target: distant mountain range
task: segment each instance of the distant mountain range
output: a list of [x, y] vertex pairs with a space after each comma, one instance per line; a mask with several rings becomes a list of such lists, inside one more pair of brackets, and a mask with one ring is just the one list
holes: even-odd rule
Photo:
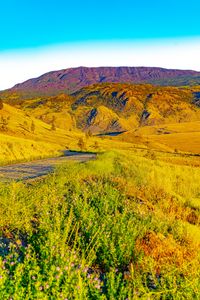
[[8, 91], [13, 92], [19, 92], [26, 96], [30, 96], [55, 95], [62, 92], [68, 93], [72, 93], [82, 88], [93, 84], [100, 83], [147, 83], [165, 86], [167, 85], [174, 86], [196, 85], [200, 85], [200, 72], [189, 70], [183, 70], [169, 69], [150, 67], [94, 67], [92, 68], [82, 67], [66, 69], [58, 71], [53, 71], [45, 74], [37, 78], [30, 79], [22, 83], [16, 85]]

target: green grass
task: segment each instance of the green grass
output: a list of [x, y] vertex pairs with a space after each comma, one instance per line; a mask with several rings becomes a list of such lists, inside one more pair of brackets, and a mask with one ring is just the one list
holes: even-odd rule
[[200, 269], [198, 248], [200, 244], [199, 225], [200, 169], [191, 167], [174, 165], [126, 151], [105, 153], [98, 156], [97, 160], [79, 164], [70, 162], [42, 180], [34, 183], [13, 182], [8, 184], [0, 183], [0, 227], [2, 239], [0, 266], [0, 291], [1, 299], [127, 299], [197, 299], [200, 288]]

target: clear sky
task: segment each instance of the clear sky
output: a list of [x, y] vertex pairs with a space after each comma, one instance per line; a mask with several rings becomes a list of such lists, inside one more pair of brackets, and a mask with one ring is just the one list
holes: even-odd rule
[[[119, 0], [89, 0], [83, 1], [75, 0], [1, 0], [0, 9], [0, 89], [8, 87], [13, 84], [56, 68], [76, 67], [78, 63], [86, 66], [91, 64], [96, 66], [104, 64], [113, 65], [143, 65], [168, 67], [191, 68], [200, 70], [200, 60], [196, 56], [196, 65], [194, 59], [194, 51], [199, 50], [200, 40], [200, 0], [194, 0]], [[177, 60], [178, 51], [180, 51]]]

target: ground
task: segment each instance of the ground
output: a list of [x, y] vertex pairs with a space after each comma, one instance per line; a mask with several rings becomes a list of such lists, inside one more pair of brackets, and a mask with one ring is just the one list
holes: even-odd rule
[[[84, 126], [75, 126], [75, 117], [87, 112], [89, 108], [80, 106], [74, 114], [74, 119], [66, 112], [68, 123], [63, 122], [64, 111], [52, 106], [53, 98], [46, 108], [38, 106], [39, 100], [34, 100], [21, 108], [5, 103], [0, 111], [1, 118], [0, 149], [1, 178], [6, 178], [5, 173], [16, 180], [0, 182], [0, 295], [2, 299], [76, 299], [194, 299], [199, 299], [200, 283], [200, 258], [199, 254], [200, 240], [200, 129], [199, 112], [196, 106], [193, 120], [170, 117], [165, 123], [136, 123], [139, 119], [130, 119], [134, 126], [122, 131], [99, 132], [86, 130]], [[102, 103], [98, 108], [98, 118], [91, 124], [90, 129], [103, 128], [104, 118], [108, 127], [108, 119], [116, 118], [118, 108], [111, 112], [109, 108], [103, 108]], [[79, 151], [81, 162], [67, 161], [62, 155], [70, 150]], [[111, 125], [113, 130], [123, 125], [121, 121]], [[95, 159], [85, 162], [85, 152], [89, 152], [90, 157]], [[41, 171], [44, 176], [32, 181], [27, 177], [41, 175]], [[110, 96], [110, 88], [102, 91]], [[63, 162], [55, 167], [55, 161]], [[45, 110], [45, 117], [40, 119]], [[43, 160], [34, 162], [35, 158]]]

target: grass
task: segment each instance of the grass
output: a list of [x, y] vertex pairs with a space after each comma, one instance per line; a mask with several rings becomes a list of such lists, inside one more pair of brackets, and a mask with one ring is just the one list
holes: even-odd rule
[[[50, 99], [41, 105], [41, 99], [29, 100], [15, 106], [4, 103], [0, 113], [2, 118], [9, 123], [0, 131], [0, 165], [4, 164], [32, 160], [38, 158], [60, 155], [60, 150], [67, 149], [81, 150], [78, 141], [82, 137], [85, 151], [99, 151], [98, 159], [83, 164], [70, 162], [63, 166], [59, 166], [54, 173], [41, 180], [22, 182], [0, 183], [0, 299], [7, 299], [130, 299], [199, 299], [200, 283], [200, 258], [198, 250], [200, 246], [200, 172], [199, 145], [199, 123], [198, 108], [192, 109], [189, 103], [191, 93], [167, 88], [166, 93], [156, 94], [151, 99], [149, 108], [155, 120], [165, 118], [157, 112], [171, 112], [163, 124], [152, 121], [153, 126], [140, 126], [136, 129], [135, 113], [127, 114], [116, 107], [111, 111], [114, 99], [110, 102], [110, 93], [115, 91], [116, 86], [106, 89], [101, 94], [109, 100], [108, 107], [103, 106], [106, 102], [98, 103], [99, 114], [92, 132], [101, 127], [107, 130], [110, 120], [116, 120], [116, 113], [121, 116], [113, 126], [121, 126], [129, 130], [117, 136], [90, 136], [77, 129], [85, 124], [89, 109], [93, 108], [92, 100], [96, 106], [95, 96], [90, 99], [88, 106], [79, 106], [75, 112], [71, 110], [71, 99], [64, 95]], [[133, 103], [140, 117], [141, 105], [149, 92], [140, 86], [128, 96], [138, 96], [129, 99], [131, 105], [126, 107], [128, 111]], [[172, 108], [182, 111], [180, 115], [171, 116]], [[174, 100], [174, 92], [180, 96], [175, 104]], [[56, 130], [52, 130], [52, 119], [54, 123]], [[188, 122], [182, 122], [181, 115]], [[181, 98], [185, 99], [180, 107]]]
[[14, 182], [7, 184], [0, 183], [0, 213], [1, 217], [0, 226], [2, 240], [0, 266], [0, 294], [2, 299], [138, 299], [198, 299], [200, 287], [199, 261], [200, 231], [199, 227], [200, 171], [199, 167], [183, 166], [169, 163], [157, 157], [136, 151], [121, 150], [107, 152], [98, 156], [97, 160], [81, 164], [71, 162], [57, 169], [55, 173], [38, 182]]
[[[19, 109], [14, 107], [7, 104], [4, 104], [3, 108], [0, 112], [0, 118], [9, 119], [5, 130], [0, 129], [0, 165], [18, 161], [23, 161], [32, 160], [38, 158], [54, 156], [58, 156], [61, 150], [69, 148], [77, 148], [77, 142], [80, 137], [85, 136], [80, 132], [75, 130], [72, 132], [66, 129], [58, 128], [55, 130], [51, 130], [51, 124], [48, 124]], [[31, 129], [31, 124], [34, 123], [34, 133]], [[0, 126], [1, 124], [1, 119], [0, 120]]]

